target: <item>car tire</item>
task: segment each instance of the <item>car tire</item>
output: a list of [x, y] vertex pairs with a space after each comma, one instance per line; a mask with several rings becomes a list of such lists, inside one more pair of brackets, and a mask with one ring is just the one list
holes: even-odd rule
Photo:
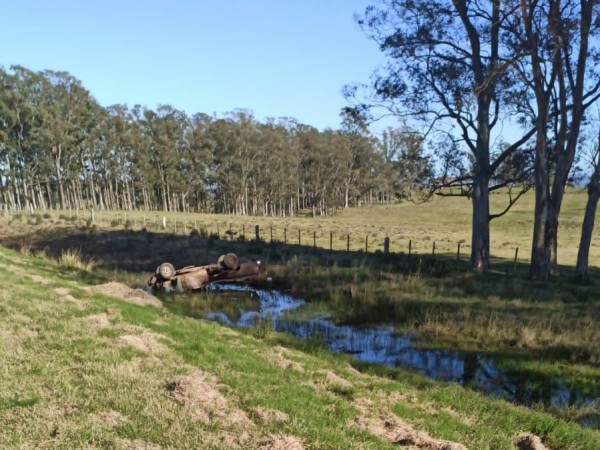
[[175, 270], [174, 266], [170, 263], [162, 263], [159, 267], [157, 271], [157, 272], [163, 279], [168, 280], [174, 275], [175, 271]]
[[233, 253], [227, 253], [229, 254], [219, 256], [218, 264], [227, 269], [233, 270], [238, 268], [239, 264], [239, 261], [237, 255]]

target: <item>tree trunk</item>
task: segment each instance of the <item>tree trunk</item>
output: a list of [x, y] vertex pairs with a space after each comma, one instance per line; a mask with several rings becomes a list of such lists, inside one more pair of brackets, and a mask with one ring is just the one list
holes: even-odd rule
[[344, 194], [344, 207], [347, 208], [349, 207], [349, 185], [347, 184], [345, 185]]
[[600, 182], [600, 174], [598, 169], [596, 169], [588, 187], [588, 198], [586, 206], [578, 254], [576, 268], [576, 278], [581, 280], [588, 277], [588, 273], [589, 253], [594, 226], [597, 204], [600, 197], [599, 180]]
[[490, 245], [489, 210], [489, 198], [488, 179], [484, 170], [478, 169], [473, 181], [472, 212], [472, 236], [471, 267], [474, 271], [481, 272], [488, 270], [490, 265], [489, 258]]
[[598, 201], [600, 197], [600, 163], [598, 157], [600, 150], [600, 134], [599, 134], [597, 148], [594, 157], [594, 170], [587, 188], [588, 196], [584, 217], [576, 266], [576, 271], [575, 275], [577, 279], [582, 280], [588, 277], [589, 254], [593, 229], [594, 229], [595, 217]]
[[535, 183], [535, 201], [534, 224], [530, 270], [530, 278], [535, 279], [546, 279], [548, 274], [549, 262], [549, 251], [547, 245], [547, 229], [549, 214], [549, 185], [548, 162], [545, 127], [540, 131], [539, 127], [536, 142]]
[[50, 209], [55, 209], [54, 196], [52, 190], [51, 185], [49, 181], [46, 181], [45, 185], [46, 187], [46, 192], [48, 200], [48, 204]]

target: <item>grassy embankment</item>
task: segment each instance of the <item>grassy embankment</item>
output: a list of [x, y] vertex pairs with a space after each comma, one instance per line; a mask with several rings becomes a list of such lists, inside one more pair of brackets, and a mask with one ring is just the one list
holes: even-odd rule
[[[523, 259], [513, 266], [514, 248], [519, 246], [521, 258], [528, 254], [532, 222], [533, 194], [528, 194], [505, 216], [492, 223], [492, 254], [496, 256], [493, 272], [484, 276], [466, 272], [464, 260], [456, 262], [455, 244], [464, 240], [463, 250], [468, 253], [470, 210], [467, 200], [454, 198], [435, 199], [431, 204], [415, 205], [410, 204], [346, 210], [343, 214], [332, 217], [283, 219], [198, 215], [168, 215], [168, 231], [161, 228], [162, 213], [156, 213], [157, 229], [153, 229], [154, 219], [146, 215], [147, 231], [140, 231], [144, 214], [136, 213], [120, 214], [96, 212], [96, 226], [87, 226], [83, 212], [68, 220], [68, 213], [52, 213], [49, 217], [24, 215], [4, 218], [4, 244], [44, 251], [57, 258], [66, 248], [78, 249], [84, 258], [94, 258], [100, 275], [140, 287], [159, 263], [169, 260], [178, 267], [212, 261], [222, 253], [230, 251], [263, 261], [265, 271], [258, 284], [264, 286], [266, 277], [274, 279], [270, 286], [287, 289], [311, 302], [310, 308], [334, 311], [337, 321], [365, 325], [386, 323], [413, 334], [423, 347], [451, 348], [497, 358], [503, 366], [535, 380], [563, 377], [570, 388], [597, 393], [600, 389], [600, 312], [598, 269], [594, 267], [592, 281], [582, 286], [571, 281], [572, 266], [564, 265], [562, 277], [545, 284], [526, 280], [527, 264]], [[564, 203], [560, 234], [560, 261], [567, 264], [575, 261], [585, 194], [569, 191]], [[385, 234], [391, 238], [393, 251], [400, 251], [399, 243], [413, 241], [413, 256], [369, 254], [357, 251], [364, 243], [350, 253], [344, 252], [347, 233], [360, 236], [369, 234], [371, 243], [381, 243]], [[239, 242], [242, 224], [249, 239], [256, 223], [261, 226], [263, 239], [269, 240], [269, 228], [273, 227], [275, 239], [282, 239], [283, 228], [288, 228], [288, 243], [302, 229], [303, 246]], [[317, 246], [329, 248], [329, 231], [335, 232], [334, 251], [312, 248], [312, 230], [317, 230]], [[204, 238], [202, 232], [189, 234], [193, 223], [210, 233], [218, 232], [229, 239]], [[600, 248], [594, 242], [591, 253], [591, 266], [600, 266]], [[494, 209], [499, 210], [506, 198], [500, 194], [492, 196]], [[429, 255], [433, 240], [437, 243], [435, 259]], [[579, 415], [578, 411], [564, 411], [560, 414]], [[178, 235], [171, 229], [178, 222]], [[232, 234], [224, 235], [231, 228]]]
[[[527, 258], [532, 224], [533, 194], [528, 194], [505, 216], [493, 222], [491, 249], [495, 258], [494, 271], [486, 277], [464, 271], [469, 249], [470, 204], [463, 198], [437, 198], [431, 203], [419, 205], [408, 204], [348, 210], [337, 216], [313, 219], [244, 218], [227, 216], [167, 214], [168, 230], [161, 230], [162, 214], [128, 213], [125, 223], [125, 213], [96, 212], [94, 228], [84, 225], [89, 212], [69, 220], [66, 212], [35, 216], [4, 217], [12, 223], [3, 230], [16, 236], [3, 241], [16, 247], [30, 246], [56, 254], [68, 248], [80, 249], [84, 257], [94, 258], [106, 274], [140, 285], [159, 262], [169, 260], [178, 266], [208, 262], [222, 252], [232, 251], [264, 261], [267, 275], [274, 278], [276, 286], [290, 288], [316, 304], [335, 311], [340, 321], [368, 324], [386, 322], [417, 333], [423, 340], [470, 349], [519, 350], [558, 354], [576, 362], [600, 363], [600, 350], [593, 345], [599, 339], [597, 286], [595, 282], [582, 286], [572, 283], [570, 277], [577, 250], [585, 193], [570, 190], [566, 196], [561, 222], [559, 254], [564, 276], [547, 284], [526, 281], [527, 265], [523, 259], [514, 267], [512, 260], [516, 246], [522, 258]], [[288, 242], [297, 241], [297, 230], [302, 230], [302, 246], [264, 245], [239, 242], [242, 226], [246, 228], [247, 241], [252, 237], [255, 223], [261, 226], [263, 239], [269, 240], [272, 227], [275, 240], [282, 240], [283, 229], [288, 228]], [[406, 251], [410, 238], [414, 255], [368, 256], [357, 250], [363, 248], [365, 235], [370, 235], [370, 250], [382, 246], [384, 236], [390, 236], [393, 251]], [[317, 230], [317, 247], [329, 248], [329, 233], [334, 232], [334, 251], [312, 251], [313, 230]], [[600, 243], [593, 242], [590, 265], [600, 266]], [[492, 195], [493, 210], [500, 210], [506, 199], [506, 195]], [[362, 241], [351, 240], [354, 252], [344, 252], [347, 234], [361, 237]], [[217, 227], [223, 240], [202, 239], [203, 232], [216, 233]], [[456, 243], [463, 241], [463, 261], [456, 262]], [[119, 231], [126, 225], [133, 231], [142, 227], [145, 215], [148, 232]], [[194, 224], [202, 231], [190, 240], [189, 235]], [[436, 257], [429, 256], [435, 240]], [[173, 234], [176, 219], [179, 234]], [[74, 222], [82, 227], [73, 230]]]
[[600, 432], [585, 429], [552, 416], [486, 398], [455, 385], [437, 383], [397, 370], [362, 366], [358, 372], [348, 358], [332, 355], [317, 345], [299, 343], [263, 329], [243, 333], [209, 323], [188, 318], [162, 308], [133, 304], [86, 289], [87, 285], [101, 282], [97, 275], [65, 267], [78, 265], [76, 257], [57, 265], [42, 257], [30, 257], [0, 248], [0, 266], [6, 276], [0, 292], [0, 448], [230, 448], [235, 445], [244, 448], [399, 448], [392, 441], [408, 445], [414, 441], [424, 448], [435, 448], [433, 437], [462, 443], [470, 449], [511, 449], [519, 432], [537, 434], [552, 449], [600, 449]]

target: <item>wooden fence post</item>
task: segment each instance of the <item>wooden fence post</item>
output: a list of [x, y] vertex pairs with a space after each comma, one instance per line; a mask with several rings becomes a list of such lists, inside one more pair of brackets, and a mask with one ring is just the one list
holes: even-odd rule
[[435, 256], [435, 252], [436, 246], [435, 241], [433, 241], [432, 250], [432, 256]]
[[287, 228], [284, 228], [284, 244], [288, 245], [287, 244]]
[[410, 257], [412, 253], [412, 240], [409, 240], [408, 252], [408, 256]]
[[384, 242], [384, 254], [389, 254], [390, 250], [390, 239], [389, 237], [385, 237]]
[[456, 256], [457, 261], [460, 261], [460, 255], [461, 243], [459, 240], [457, 250], [457, 258]]
[[515, 252], [513, 268], [513, 273], [516, 273], [516, 268], [518, 255], [519, 247], [516, 247]]
[[347, 237], [347, 252], [351, 251], [350, 250], [350, 234], [348, 234]]
[[365, 253], [368, 253], [368, 234], [365, 238]]
[[313, 248], [316, 248], [316, 231], [313, 231]]
[[273, 241], [273, 229], [271, 225], [270, 230], [270, 243], [274, 242]]
[[298, 229], [298, 245], [301, 245], [301, 231], [302, 230]]
[[256, 225], [255, 228], [255, 237], [257, 242], [261, 241], [260, 240], [260, 229], [259, 225]]
[[331, 252], [332, 249], [333, 235], [333, 232], [330, 232], [329, 248]]

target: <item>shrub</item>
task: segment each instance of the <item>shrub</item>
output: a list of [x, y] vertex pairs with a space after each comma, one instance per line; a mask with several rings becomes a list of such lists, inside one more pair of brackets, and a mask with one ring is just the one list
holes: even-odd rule
[[92, 259], [85, 261], [82, 257], [81, 250], [77, 249], [68, 249], [62, 251], [60, 256], [58, 262], [61, 266], [72, 269], [76, 269], [86, 271], [92, 271], [96, 263]]

